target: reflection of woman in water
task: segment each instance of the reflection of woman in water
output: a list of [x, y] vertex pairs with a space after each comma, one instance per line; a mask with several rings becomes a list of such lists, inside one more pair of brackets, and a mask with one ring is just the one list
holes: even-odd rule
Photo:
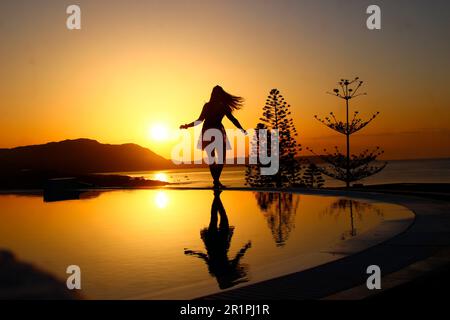
[[[201, 237], [205, 245], [206, 253], [184, 249], [186, 255], [192, 255], [204, 260], [208, 267], [210, 274], [215, 277], [221, 289], [225, 289], [247, 281], [247, 265], [240, 265], [240, 261], [247, 251], [251, 246], [250, 240], [239, 250], [234, 259], [229, 260], [228, 253], [232, 236], [234, 231], [234, 227], [230, 227], [226, 213], [220, 198], [220, 191], [215, 191], [211, 211], [211, 218], [209, 227], [201, 230]], [[217, 227], [218, 219], [218, 212], [220, 216], [219, 228]]]
[[[219, 180], [225, 162], [226, 150], [231, 148], [230, 144], [226, 136], [226, 133], [222, 121], [223, 117], [225, 116], [239, 129], [245, 134], [248, 134], [242, 127], [237, 119], [232, 115], [233, 111], [240, 109], [242, 106], [243, 99], [225, 92], [223, 88], [219, 86], [215, 86], [212, 91], [210, 101], [205, 104], [199, 117], [196, 121], [186, 124], [180, 126], [180, 129], [186, 129], [204, 122], [201, 135], [197, 147], [203, 150], [215, 140], [210, 141], [208, 137], [204, 137], [205, 132], [209, 129], [215, 129], [222, 133], [222, 146], [221, 150], [212, 150], [209, 159], [209, 168], [214, 181], [214, 187], [219, 188], [223, 187]], [[217, 151], [217, 162], [214, 164], [214, 159]]]

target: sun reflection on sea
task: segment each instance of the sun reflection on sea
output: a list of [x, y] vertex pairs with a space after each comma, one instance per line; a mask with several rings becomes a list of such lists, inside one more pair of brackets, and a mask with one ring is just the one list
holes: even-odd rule
[[166, 192], [162, 191], [160, 191], [156, 193], [155, 199], [155, 203], [158, 208], [162, 209], [166, 208], [169, 202], [169, 199]]
[[159, 172], [154, 175], [154, 179], [157, 180], [167, 182], [169, 182], [169, 178], [167, 174], [163, 172]]

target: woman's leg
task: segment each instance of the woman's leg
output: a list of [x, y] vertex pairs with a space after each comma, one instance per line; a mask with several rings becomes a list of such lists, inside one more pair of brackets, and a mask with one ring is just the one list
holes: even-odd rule
[[220, 192], [222, 191], [217, 191], [219, 192], [215, 192], [215, 198], [217, 211], [219, 212], [220, 218], [220, 223], [219, 225], [221, 229], [229, 229], [229, 224], [227, 215], [224, 207], [222, 202], [220, 198]]
[[209, 159], [209, 164], [210, 162], [209, 169], [215, 185], [219, 182], [218, 181], [220, 174], [218, 175], [217, 165], [215, 162], [215, 150], [212, 150], [211, 155], [212, 158]]
[[215, 164], [210, 164], [209, 167], [210, 173], [213, 179], [214, 181], [215, 179], [215, 170], [216, 172], [215, 168]]
[[218, 161], [219, 160], [217, 165], [216, 168], [216, 173], [218, 184], [222, 186], [222, 185], [219, 180], [226, 160], [226, 146], [224, 142], [222, 153], [221, 155], [219, 151]]
[[217, 229], [218, 215], [218, 201], [216, 196], [214, 196], [214, 199], [212, 203], [211, 210], [211, 215], [209, 227], [208, 229], [211, 230], [215, 230]]
[[225, 164], [217, 164], [216, 167], [216, 172], [217, 180], [219, 181], [224, 165]]

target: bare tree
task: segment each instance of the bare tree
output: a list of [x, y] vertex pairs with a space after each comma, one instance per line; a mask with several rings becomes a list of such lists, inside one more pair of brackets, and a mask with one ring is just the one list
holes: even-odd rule
[[[383, 152], [378, 146], [370, 152], [368, 148], [359, 154], [350, 154], [350, 136], [367, 126], [370, 122], [376, 118], [379, 112], [375, 113], [367, 120], [359, 119], [359, 111], [354, 111], [352, 120], [349, 120], [349, 101], [359, 96], [367, 95], [358, 91], [364, 83], [357, 77], [352, 80], [342, 79], [338, 83], [340, 88], [336, 88], [331, 92], [327, 93], [344, 100], [346, 108], [346, 121], [344, 122], [337, 119], [332, 111], [325, 119], [320, 119], [317, 115], [314, 117], [328, 127], [346, 136], [346, 155], [342, 154], [336, 146], [335, 152], [330, 153], [324, 150], [326, 154], [318, 156], [329, 165], [324, 167], [319, 167], [319, 170], [326, 175], [345, 182], [348, 188], [351, 182], [357, 181], [380, 172], [385, 167], [387, 163], [371, 165]], [[312, 153], [314, 150], [308, 148]]]

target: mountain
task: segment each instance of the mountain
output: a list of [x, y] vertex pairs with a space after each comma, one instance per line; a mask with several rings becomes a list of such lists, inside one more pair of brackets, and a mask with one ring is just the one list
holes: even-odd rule
[[0, 149], [0, 172], [7, 173], [11, 173], [21, 171], [47, 171], [67, 173], [85, 173], [108, 172], [133, 171], [162, 169], [173, 167], [173, 163], [148, 149], [135, 144], [124, 144], [120, 145], [102, 144], [97, 141], [88, 139], [76, 139], [37, 145], [26, 146], [7, 149]]

